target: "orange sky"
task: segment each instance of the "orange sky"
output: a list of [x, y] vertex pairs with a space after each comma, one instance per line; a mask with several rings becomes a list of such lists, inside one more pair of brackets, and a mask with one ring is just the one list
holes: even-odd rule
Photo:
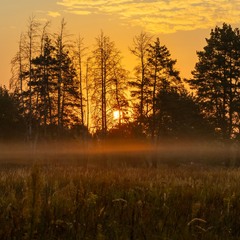
[[84, 36], [86, 46], [94, 43], [94, 39], [98, 36], [101, 30], [107, 35], [116, 43], [116, 47], [121, 50], [124, 57], [123, 62], [130, 71], [134, 65], [134, 58], [129, 52], [128, 48], [131, 46], [133, 37], [143, 31], [145, 31], [157, 37], [160, 37], [160, 41], [167, 46], [171, 53], [173, 58], [178, 60], [177, 67], [180, 72], [182, 77], [189, 77], [197, 60], [196, 51], [201, 50], [205, 44], [205, 38], [209, 37], [210, 29], [225, 22], [230, 24], [234, 27], [240, 27], [240, 0], [0, 0], [0, 7], [0, 85], [4, 85], [8, 86], [10, 75], [10, 61], [17, 51], [20, 33], [26, 30], [27, 22], [28, 18], [33, 15], [42, 22], [49, 20], [52, 22], [51, 30], [56, 32], [62, 17], [66, 18], [68, 33]]

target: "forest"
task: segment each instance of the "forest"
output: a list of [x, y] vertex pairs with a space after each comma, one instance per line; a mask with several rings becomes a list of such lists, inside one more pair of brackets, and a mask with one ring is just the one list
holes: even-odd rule
[[132, 139], [146, 139], [152, 142], [158, 142], [171, 140], [182, 141], [202, 140], [238, 141], [240, 125], [240, 36], [238, 28], [234, 29], [226, 23], [211, 30], [210, 37], [206, 39], [206, 45], [203, 50], [197, 52], [198, 60], [193, 70], [191, 79], [182, 79], [175, 65], [177, 60], [172, 59], [169, 49], [161, 43], [160, 39], [143, 32], [133, 38], [133, 42], [129, 44], [129, 49], [136, 59], [136, 65], [133, 72], [126, 70], [123, 63], [124, 59], [114, 42], [102, 31], [95, 39], [95, 44], [90, 47], [86, 45], [83, 38], [79, 37], [74, 40], [72, 35], [68, 34], [66, 21], [62, 19], [58, 33], [52, 33], [49, 22], [41, 25], [34, 17], [30, 17], [25, 31], [20, 35], [18, 48], [11, 62], [12, 72], [9, 90], [4, 87], [0, 87], [0, 139], [10, 139], [27, 140], [37, 139], [41, 140], [54, 139], [77, 139], [84, 140], [92, 138], [99, 139], [123, 138]]

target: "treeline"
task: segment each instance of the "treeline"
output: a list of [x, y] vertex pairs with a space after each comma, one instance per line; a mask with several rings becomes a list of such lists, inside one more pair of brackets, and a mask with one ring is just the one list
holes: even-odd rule
[[133, 73], [129, 73], [122, 65], [122, 57], [114, 42], [102, 32], [95, 38], [95, 44], [91, 47], [87, 47], [81, 37], [75, 40], [67, 32], [65, 20], [62, 20], [58, 33], [52, 33], [48, 21], [43, 27], [34, 17], [29, 19], [26, 31], [20, 35], [18, 51], [12, 61], [12, 77], [10, 83], [10, 92], [1, 87], [0, 96], [1, 138], [19, 137], [25, 139], [42, 138], [40, 139], [69, 138], [85, 139], [91, 136], [99, 138], [148, 138], [155, 142], [170, 139], [180, 140], [207, 139], [239, 139], [240, 87], [240, 37], [238, 29], [232, 29], [231, 25], [224, 24], [212, 30], [206, 45], [202, 51], [197, 52], [198, 58], [193, 74], [193, 79], [181, 79], [180, 75], [175, 66], [176, 60], [172, 59], [168, 48], [160, 42], [159, 38], [155, 38], [143, 32], [135, 36], [129, 48], [131, 52], [137, 59], [137, 63]]

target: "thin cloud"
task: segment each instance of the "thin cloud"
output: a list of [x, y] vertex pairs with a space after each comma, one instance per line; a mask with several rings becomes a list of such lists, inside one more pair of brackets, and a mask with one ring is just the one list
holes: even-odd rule
[[92, 14], [92, 12], [87, 10], [66, 10], [66, 12], [69, 12], [73, 14], [80, 15], [88, 15]]
[[62, 15], [58, 12], [50, 11], [48, 11], [48, 16], [56, 18], [54, 17], [58, 17]]
[[114, 15], [120, 19], [123, 24], [129, 24], [133, 26], [138, 26], [142, 27], [147, 31], [154, 33], [171, 33], [182, 30], [190, 30], [213, 27], [217, 24], [224, 22], [232, 24], [239, 23], [240, 9], [240, 1], [238, 0], [179, 0], [101, 0], [61, 0], [56, 3], [67, 8], [67, 11], [76, 14], [86, 15], [91, 14], [99, 14]]

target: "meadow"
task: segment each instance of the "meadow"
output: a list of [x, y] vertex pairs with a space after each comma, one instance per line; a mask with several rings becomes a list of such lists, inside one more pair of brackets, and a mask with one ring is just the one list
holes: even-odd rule
[[[236, 167], [231, 167], [220, 164], [206, 162], [206, 155], [203, 162], [177, 160], [176, 153], [163, 160], [159, 157], [153, 161], [149, 158], [149, 150], [141, 149], [145, 151], [127, 153], [127, 149], [121, 152], [114, 153], [108, 150], [90, 155], [85, 152], [75, 152], [68, 146], [68, 150], [58, 155], [37, 152], [34, 156], [30, 154], [26, 156], [20, 150], [10, 158], [8, 154], [3, 154], [0, 160], [0, 239], [6, 240], [29, 239], [50, 239], [119, 240], [173, 240], [202, 239], [206, 240], [223, 239], [240, 239], [240, 170]], [[187, 156], [183, 154], [182, 159]]]

